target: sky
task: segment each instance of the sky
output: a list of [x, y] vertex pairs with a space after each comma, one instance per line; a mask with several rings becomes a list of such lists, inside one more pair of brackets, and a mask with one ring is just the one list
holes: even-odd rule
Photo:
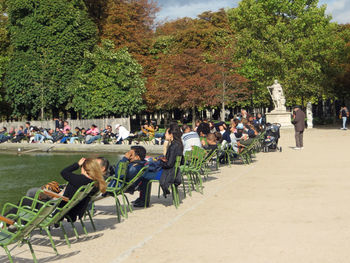
[[[191, 17], [193, 18], [205, 11], [216, 11], [221, 8], [236, 7], [239, 0], [175, 0], [156, 0], [161, 8], [161, 11], [158, 13], [157, 18], [158, 21], [162, 21], [166, 19], [171, 20], [178, 18], [187, 17]], [[350, 23], [350, 0], [320, 0], [320, 4], [327, 4], [327, 14], [331, 14], [333, 18], [333, 21], [337, 22], [341, 24]]]

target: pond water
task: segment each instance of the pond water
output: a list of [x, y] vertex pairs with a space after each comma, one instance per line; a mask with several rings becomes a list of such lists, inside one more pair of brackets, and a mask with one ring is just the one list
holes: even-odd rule
[[[65, 180], [61, 177], [60, 173], [62, 169], [77, 161], [82, 157], [95, 157], [102, 156], [99, 154], [90, 154], [92, 153], [84, 154], [63, 154], [41, 153], [34, 154], [24, 154], [20, 155], [16, 154], [0, 154], [0, 207], [1, 209], [6, 202], [17, 203], [22, 196], [26, 194], [27, 190], [33, 187], [39, 187], [53, 180], [63, 184]], [[117, 154], [103, 154], [110, 162], [112, 164], [116, 164], [118, 160], [120, 160], [122, 156]]]

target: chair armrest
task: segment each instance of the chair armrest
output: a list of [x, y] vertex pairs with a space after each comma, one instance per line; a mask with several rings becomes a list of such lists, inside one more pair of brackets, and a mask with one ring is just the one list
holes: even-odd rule
[[43, 193], [54, 198], [61, 198], [63, 201], [68, 202], [69, 200], [70, 199], [64, 196], [48, 190], [43, 190]]
[[0, 215], [0, 221], [4, 222], [9, 225], [14, 225], [15, 223], [15, 221], [6, 217]]

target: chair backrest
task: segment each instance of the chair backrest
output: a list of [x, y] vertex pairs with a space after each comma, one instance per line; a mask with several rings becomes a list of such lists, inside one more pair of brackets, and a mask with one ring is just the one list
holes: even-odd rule
[[175, 179], [179, 170], [179, 166], [180, 167], [183, 156], [178, 156], [176, 157], [175, 168], [174, 179]]
[[143, 176], [143, 174], [147, 171], [148, 167], [149, 166], [144, 166], [137, 174], [134, 178], [125, 184], [121, 189], [121, 191], [125, 192], [128, 188], [136, 182], [139, 178]]
[[18, 229], [8, 242], [8, 244], [14, 243], [21, 240], [31, 234], [31, 232], [41, 224], [57, 207], [61, 201], [61, 199], [52, 199], [47, 202], [36, 212], [34, 212], [30, 210], [19, 208], [21, 211], [21, 213], [29, 213], [35, 215], [23, 226], [18, 226]]
[[91, 184], [81, 186], [75, 193], [71, 199], [61, 208], [57, 208], [57, 210], [48, 224], [49, 226], [58, 222], [74, 207], [91, 192], [95, 185], [95, 182], [89, 183]]

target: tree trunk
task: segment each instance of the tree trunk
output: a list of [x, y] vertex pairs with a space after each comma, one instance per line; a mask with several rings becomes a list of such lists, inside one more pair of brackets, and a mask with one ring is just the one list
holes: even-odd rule
[[224, 123], [225, 119], [225, 94], [226, 84], [224, 79], [222, 89], [222, 99], [221, 112], [220, 117], [222, 122], [223, 121]]
[[195, 106], [193, 107], [192, 108], [192, 128], [194, 129], [195, 128], [196, 116], [196, 110]]

